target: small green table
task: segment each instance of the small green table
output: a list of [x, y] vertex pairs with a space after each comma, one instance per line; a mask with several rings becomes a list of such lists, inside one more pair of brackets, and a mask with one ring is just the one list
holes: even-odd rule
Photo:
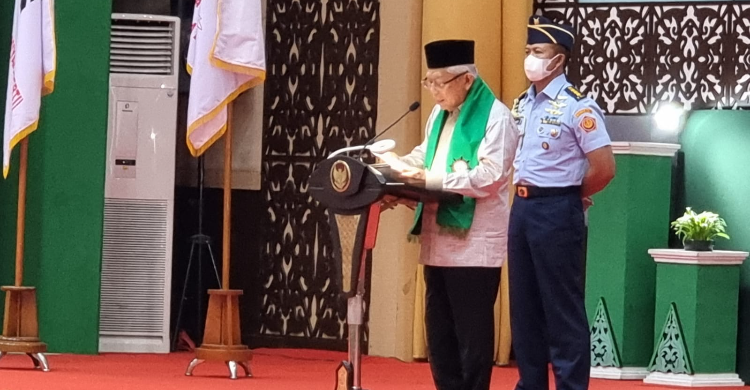
[[736, 373], [736, 361], [740, 272], [742, 264], [749, 252], [727, 251], [699, 252], [678, 249], [652, 249], [647, 252], [652, 256], [657, 265], [655, 317], [654, 328], [654, 348], [649, 368], [650, 373], [644, 383], [691, 387], [702, 386], [706, 387], [743, 386], [743, 382]]

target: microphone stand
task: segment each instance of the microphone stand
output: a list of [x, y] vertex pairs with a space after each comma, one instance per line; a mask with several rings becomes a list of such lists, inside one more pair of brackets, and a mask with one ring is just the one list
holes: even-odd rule
[[408, 110], [403, 114], [395, 121], [385, 129], [374, 137], [367, 141], [362, 147], [359, 152], [357, 159], [362, 163], [362, 156], [364, 151], [367, 147], [371, 145], [379, 138], [387, 132], [397, 124], [405, 117], [412, 112], [418, 109], [421, 104], [416, 101], [411, 104]]

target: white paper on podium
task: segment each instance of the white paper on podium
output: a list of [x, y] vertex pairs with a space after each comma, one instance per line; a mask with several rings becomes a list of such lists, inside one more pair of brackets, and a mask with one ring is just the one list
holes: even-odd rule
[[404, 172], [408, 170], [412, 169], [412, 167], [402, 161], [398, 158], [391, 155], [387, 154], [372, 153], [374, 155], [385, 163], [389, 165], [392, 169], [398, 172]]

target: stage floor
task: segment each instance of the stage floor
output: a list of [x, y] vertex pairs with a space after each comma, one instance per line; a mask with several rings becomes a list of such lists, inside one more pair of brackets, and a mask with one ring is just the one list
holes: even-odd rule
[[[96, 356], [64, 355], [49, 355], [48, 360], [52, 369], [49, 373], [31, 370], [31, 359], [21, 355], [10, 355], [0, 360], [0, 390], [67, 390], [172, 389], [178, 390], [203, 389], [316, 390], [333, 390], [334, 371], [340, 360], [346, 357], [345, 353], [306, 350], [258, 349], [251, 365], [254, 377], [235, 380], [228, 379], [228, 371], [224, 365], [206, 362], [197, 367], [192, 378], [184, 376], [185, 369], [194, 356], [186, 352], [161, 355], [107, 354]], [[406, 363], [393, 359], [365, 357], [363, 364], [363, 386], [369, 390], [434, 390], [428, 365], [424, 363]], [[648, 386], [640, 382], [632, 382], [592, 380], [591, 390], [616, 390], [625, 389], [648, 390], [667, 389], [666, 387]], [[492, 389], [512, 390], [517, 379], [516, 369], [497, 367], [493, 373]], [[743, 390], [747, 387], [730, 387], [724, 389]]]

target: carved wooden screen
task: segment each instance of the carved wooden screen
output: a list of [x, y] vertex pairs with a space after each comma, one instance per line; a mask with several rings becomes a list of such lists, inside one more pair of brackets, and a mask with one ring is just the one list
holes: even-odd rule
[[649, 114], [655, 102], [667, 100], [681, 101], [693, 109], [718, 108], [740, 108], [750, 104], [750, 5], [733, 2], [682, 2], [604, 3], [599, 4], [560, 0], [537, 0], [535, 5], [536, 13], [557, 19], [563, 19], [576, 26], [578, 33], [576, 48], [569, 65], [570, 80], [584, 92], [595, 98], [605, 112], [617, 114]]
[[264, 146], [262, 190], [267, 204], [267, 215], [257, 222], [265, 224], [261, 262], [262, 298], [259, 336], [279, 336], [300, 341], [291, 344], [340, 348], [344, 346], [346, 306], [332, 286], [333, 260], [327, 212], [307, 194], [308, 179], [318, 163], [338, 148], [365, 143], [374, 133], [378, 93], [379, 23], [379, 0], [274, 0], [268, 2], [266, 35], [268, 63], [264, 103]]

